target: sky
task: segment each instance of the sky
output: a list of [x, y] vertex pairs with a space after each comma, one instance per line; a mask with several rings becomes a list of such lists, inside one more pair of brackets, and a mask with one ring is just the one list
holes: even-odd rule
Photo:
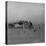
[[8, 22], [8, 23], [13, 22], [15, 22], [21, 20], [26, 20], [30, 21], [34, 24], [39, 24], [43, 23], [45, 18], [44, 17], [44, 12], [45, 14], [44, 10], [45, 8], [44, 7], [44, 3], [31, 3], [27, 2], [29, 3], [25, 2], [16, 2], [12, 1], [14, 2], [8, 2], [7, 5], [7, 14], [8, 20], [7, 18]]

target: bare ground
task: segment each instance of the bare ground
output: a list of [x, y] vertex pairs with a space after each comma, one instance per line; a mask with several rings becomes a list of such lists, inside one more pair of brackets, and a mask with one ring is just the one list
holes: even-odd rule
[[[11, 29], [8, 28], [8, 29], [7, 33], [8, 31], [7, 35], [8, 34], [7, 38], [8, 36], [7, 42], [8, 40], [8, 44], [17, 44], [30, 43], [35, 43], [44, 42], [44, 25], [40, 25], [40, 30], [35, 32], [33, 30], [23, 29], [13, 29], [15, 28]], [[25, 31], [25, 32], [24, 33], [24, 31]]]

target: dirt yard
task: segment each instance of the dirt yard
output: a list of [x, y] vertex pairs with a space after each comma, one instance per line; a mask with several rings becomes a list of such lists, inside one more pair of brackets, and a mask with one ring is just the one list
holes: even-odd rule
[[28, 43], [37, 43], [45, 41], [43, 40], [44, 38], [43, 39], [44, 35], [43, 37], [44, 32], [43, 34], [44, 30], [44, 26], [42, 25], [40, 25], [40, 30], [35, 32], [34, 32], [32, 28], [32, 30], [24, 29], [9, 29], [8, 27], [7, 33], [8, 37], [7, 35], [8, 39], [7, 42], [8, 40], [8, 44], [22, 44], [25, 43], [23, 44]]

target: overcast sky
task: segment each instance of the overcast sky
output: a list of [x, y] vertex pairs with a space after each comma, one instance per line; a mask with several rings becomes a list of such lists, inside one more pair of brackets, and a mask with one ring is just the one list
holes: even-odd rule
[[29, 19], [32, 23], [36, 24], [43, 23], [44, 17], [44, 4], [40, 3], [42, 4], [38, 3], [29, 3], [17, 2], [8, 2], [7, 7], [7, 12], [8, 22], [15, 22], [19, 20], [28, 20], [29, 22]]

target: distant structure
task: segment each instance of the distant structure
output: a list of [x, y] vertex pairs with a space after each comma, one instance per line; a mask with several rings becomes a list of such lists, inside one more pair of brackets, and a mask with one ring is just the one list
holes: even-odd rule
[[10, 28], [14, 28], [18, 27], [16, 28], [21, 27], [19, 28], [23, 27], [22, 28], [24, 27], [26, 29], [32, 29], [33, 27], [33, 26], [32, 22], [28, 21], [30, 22], [26, 21], [22, 20], [24, 21], [20, 21], [13, 23], [8, 24], [8, 25]]
[[[31, 31], [32, 28], [34, 32], [35, 32], [40, 29], [40, 25], [36, 26], [33, 26], [32, 22], [30, 21], [20, 21], [13, 23], [9, 23], [8, 26], [11, 30], [13, 28], [16, 29], [20, 28], [19, 29], [21, 28], [22, 29], [29, 29]], [[24, 30], [24, 32], [25, 32], [25, 31]]]

